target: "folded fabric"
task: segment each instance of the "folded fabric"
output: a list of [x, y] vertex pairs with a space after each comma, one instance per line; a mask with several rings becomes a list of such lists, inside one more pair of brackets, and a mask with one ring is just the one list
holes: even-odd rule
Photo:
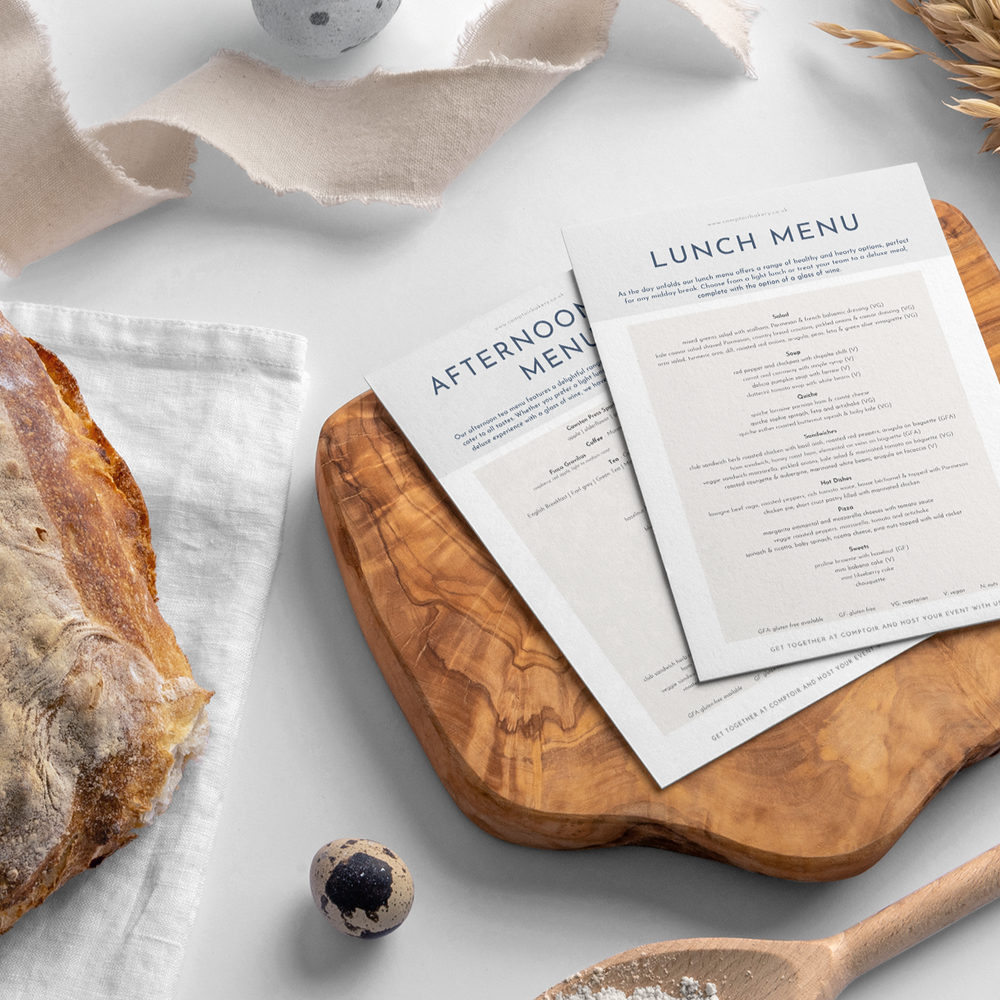
[[[604, 54], [618, 0], [499, 0], [468, 28], [453, 68], [403, 73], [374, 72], [357, 80], [311, 83], [295, 79], [243, 53], [225, 51], [119, 120], [82, 131], [72, 121], [49, 61], [48, 45], [25, 0], [0, 0], [0, 194], [0, 269], [13, 276], [27, 264], [164, 200], [189, 196], [196, 135], [225, 152], [257, 182], [278, 192], [303, 191], [327, 205], [353, 200], [435, 207], [450, 182], [565, 78]], [[673, 0], [703, 21], [743, 62], [749, 74], [749, 21], [755, 8], [745, 0]]]
[[174, 630], [200, 685], [216, 692], [210, 704], [211, 735], [204, 760], [189, 765], [168, 811], [96, 870], [79, 875], [0, 937], [0, 995], [6, 1000], [158, 1000], [172, 996], [204, 880], [268, 594], [278, 554], [289, 485], [292, 448], [306, 388], [304, 338], [258, 329], [134, 318], [21, 303], [0, 303], [0, 309], [19, 330], [58, 354], [76, 376], [92, 416], [131, 468], [150, 511], [161, 611]]

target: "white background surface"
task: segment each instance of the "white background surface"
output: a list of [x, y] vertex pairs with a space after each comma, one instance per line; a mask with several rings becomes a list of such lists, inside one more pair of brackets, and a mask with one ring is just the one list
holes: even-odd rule
[[[978, 156], [978, 124], [943, 106], [958, 87], [926, 61], [876, 62], [809, 26], [814, 19], [877, 29], [931, 48], [930, 35], [886, 0], [766, 0], [753, 28], [756, 81], [691, 16], [663, 0], [622, 0], [608, 56], [563, 83], [452, 185], [437, 213], [381, 205], [322, 208], [303, 195], [274, 197], [212, 148], [202, 146], [192, 198], [159, 206], [27, 268], [18, 280], [0, 278], [0, 297], [134, 314], [270, 326], [308, 336], [311, 385], [298, 442], [284, 543], [207, 885], [178, 986], [177, 1000], [435, 997], [529, 1000], [571, 972], [643, 942], [706, 935], [812, 939], [836, 932], [1000, 841], [1000, 759], [988, 760], [961, 774], [921, 813], [899, 843], [870, 871], [846, 882], [818, 885], [780, 882], [701, 859], [641, 847], [553, 854], [498, 842], [466, 820], [444, 791], [385, 685], [355, 622], [321, 521], [312, 474], [317, 435], [325, 417], [365, 388], [364, 374], [569, 266], [560, 227], [601, 217], [909, 161], [919, 162], [931, 194], [964, 210], [995, 257], [1000, 259], [1000, 157]], [[477, 0], [406, 0], [382, 35], [336, 62], [296, 60], [260, 31], [248, 0], [35, 0], [34, 7], [51, 32], [56, 67], [77, 121], [88, 126], [120, 115], [205, 62], [218, 47], [245, 49], [295, 74], [316, 79], [362, 75], [378, 64], [390, 70], [448, 65], [465, 21], [479, 11]], [[417, 900], [406, 925], [373, 943], [342, 938], [314, 911], [306, 875], [313, 852], [330, 838], [368, 836], [396, 849], [414, 872]], [[1000, 976], [1000, 902], [857, 981], [842, 994], [849, 1000], [996, 996]]]

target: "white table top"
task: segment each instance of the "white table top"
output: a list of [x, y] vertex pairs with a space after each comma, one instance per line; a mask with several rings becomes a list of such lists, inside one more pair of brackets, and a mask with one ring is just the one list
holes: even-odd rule
[[[316, 440], [324, 418], [365, 387], [364, 374], [569, 266], [560, 227], [590, 219], [911, 161], [919, 162], [931, 194], [964, 210], [996, 259], [1000, 259], [1000, 157], [979, 155], [978, 123], [943, 106], [959, 87], [927, 61], [877, 62], [809, 26], [816, 19], [875, 29], [931, 47], [930, 35], [887, 0], [767, 0], [753, 27], [756, 81], [686, 12], [661, 0], [622, 0], [607, 56], [563, 83], [452, 185], [437, 213], [377, 204], [323, 208], [302, 195], [274, 197], [218, 152], [202, 144], [192, 198], [160, 205], [27, 268], [18, 280], [0, 278], [0, 297], [125, 313], [268, 326], [307, 335], [310, 388], [297, 445], [284, 542], [207, 883], [178, 985], [177, 999], [281, 1000], [460, 997], [528, 1000], [577, 969], [649, 940], [702, 936], [813, 938], [836, 933], [1000, 840], [1000, 760], [985, 761], [954, 778], [875, 868], [845, 883], [786, 883], [667, 851], [631, 848], [557, 854], [505, 844], [474, 827], [448, 798], [381, 677], [352, 614], [322, 523], [312, 477]], [[319, 79], [449, 64], [464, 22], [480, 10], [478, 0], [406, 0], [383, 34], [336, 62], [296, 61], [260, 30], [247, 0], [102, 0], [100, 4], [33, 0], [52, 37], [55, 64], [78, 122], [90, 126], [124, 113], [203, 63], [219, 47], [248, 50], [296, 75]], [[306, 877], [313, 852], [330, 839], [349, 836], [376, 838], [400, 853], [413, 871], [417, 903], [397, 933], [371, 943], [341, 937], [315, 912]], [[857, 981], [842, 994], [851, 1000], [995, 997], [1000, 979], [1000, 904], [995, 904]]]

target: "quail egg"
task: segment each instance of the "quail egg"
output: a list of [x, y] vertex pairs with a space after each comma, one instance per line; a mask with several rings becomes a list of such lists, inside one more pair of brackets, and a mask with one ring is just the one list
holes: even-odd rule
[[406, 865], [397, 855], [386, 847], [371, 840], [353, 838], [333, 841], [320, 849], [313, 858], [310, 870], [310, 885], [313, 898], [320, 910], [339, 930], [347, 935], [364, 938], [379, 937], [389, 933], [401, 924], [410, 911], [414, 894], [412, 878]]

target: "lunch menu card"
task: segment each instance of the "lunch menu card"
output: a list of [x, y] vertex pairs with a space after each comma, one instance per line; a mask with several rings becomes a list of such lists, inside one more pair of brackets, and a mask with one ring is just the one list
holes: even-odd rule
[[572, 227], [563, 232], [574, 268], [370, 376], [368, 382], [658, 783], [664, 787], [890, 658], [933, 631], [1000, 618], [1000, 541], [992, 527], [1000, 518], [1000, 388], [917, 166], [911, 165], [769, 191], [736, 200]]

